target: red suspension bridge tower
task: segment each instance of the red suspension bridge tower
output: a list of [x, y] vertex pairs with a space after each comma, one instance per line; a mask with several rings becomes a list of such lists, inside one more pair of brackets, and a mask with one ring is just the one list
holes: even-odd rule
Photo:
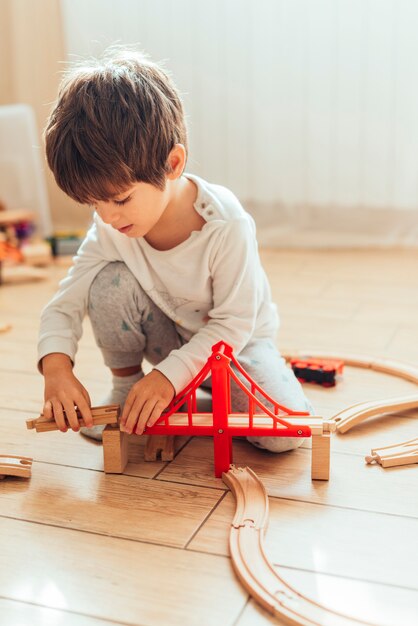
[[[293, 411], [275, 401], [252, 379], [235, 358], [232, 348], [227, 343], [220, 341], [212, 347], [212, 353], [203, 368], [189, 384], [176, 396], [154, 426], [146, 428], [146, 435], [187, 435], [212, 436], [214, 441], [215, 476], [219, 477], [228, 470], [232, 460], [232, 436], [256, 436], [311, 437], [311, 426], [305, 422], [309, 412]], [[210, 374], [212, 378], [212, 413], [197, 413], [196, 392], [202, 383]], [[248, 413], [231, 413], [231, 378], [248, 397]], [[272, 405], [272, 410], [266, 406], [266, 402]]]

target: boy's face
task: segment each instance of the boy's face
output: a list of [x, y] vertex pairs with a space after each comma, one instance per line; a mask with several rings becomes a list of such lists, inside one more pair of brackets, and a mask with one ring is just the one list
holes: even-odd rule
[[144, 237], [149, 233], [158, 222], [162, 216], [169, 202], [169, 185], [162, 191], [149, 183], [137, 182], [123, 192], [118, 194], [108, 201], [98, 201], [92, 203], [96, 211], [103, 221], [130, 238]]

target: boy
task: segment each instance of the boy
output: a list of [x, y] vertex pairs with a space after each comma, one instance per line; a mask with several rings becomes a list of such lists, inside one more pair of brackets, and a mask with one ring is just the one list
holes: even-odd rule
[[[82, 333], [82, 319], [88, 311], [98, 345], [113, 376], [113, 389], [104, 403], [118, 403], [122, 406], [121, 430], [142, 434], [147, 425], [152, 426], [173, 398], [201, 369], [216, 342], [222, 339], [230, 343], [244, 368], [274, 399], [296, 410], [310, 410], [301, 387], [276, 350], [274, 340], [278, 325], [277, 313], [258, 254], [254, 222], [229, 190], [184, 172], [187, 156], [187, 136], [182, 105], [177, 91], [168, 75], [138, 52], [111, 49], [102, 59], [72, 69], [65, 77], [45, 132], [47, 161], [59, 186], [75, 201], [95, 207], [94, 221], [65, 280], [42, 314], [39, 345], [39, 367], [45, 378], [44, 415], [55, 419], [61, 431], [66, 431], [63, 409], [74, 432], [79, 430], [74, 407], [78, 407], [87, 425], [82, 433], [100, 439], [102, 427], [92, 427], [89, 393], [71, 372], [78, 343]], [[301, 438], [248, 438], [253, 444], [276, 452], [300, 446]], [[233, 411], [247, 411], [248, 399], [235, 384], [231, 390]], [[144, 356], [155, 368], [144, 377], [141, 366]]]

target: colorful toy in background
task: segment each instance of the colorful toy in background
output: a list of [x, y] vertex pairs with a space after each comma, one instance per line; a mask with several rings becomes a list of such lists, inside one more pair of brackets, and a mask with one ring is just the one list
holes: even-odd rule
[[337, 381], [337, 375], [342, 375], [344, 366], [344, 361], [338, 360], [321, 359], [313, 358], [294, 358], [290, 360], [290, 364], [297, 378], [302, 382], [308, 382], [318, 384], [327, 387], [335, 386]]
[[[33, 212], [24, 209], [14, 210], [7, 210], [4, 203], [0, 201], [0, 285], [7, 274], [7, 282], [14, 282], [22, 280], [38, 279], [44, 276], [32, 269], [35, 266], [40, 267], [49, 265], [52, 259], [50, 245], [40, 238], [36, 238], [36, 225]], [[3, 272], [4, 267], [7, 271]]]
[[30, 265], [48, 265], [51, 260], [51, 250], [49, 244], [35, 235], [36, 231], [36, 226], [33, 220], [33, 214], [24, 210], [14, 210], [12, 211], [4, 210], [0, 212], [0, 248], [1, 260], [8, 261], [12, 263], [26, 263]]
[[0, 200], [0, 262], [5, 262], [13, 264], [22, 263], [24, 259], [21, 249], [21, 245], [33, 230], [31, 220], [33, 214], [26, 211], [8, 211], [3, 203]]
[[50, 243], [53, 256], [65, 256], [69, 255], [74, 256], [77, 252], [85, 236], [85, 231], [58, 231], [48, 238], [48, 242]]

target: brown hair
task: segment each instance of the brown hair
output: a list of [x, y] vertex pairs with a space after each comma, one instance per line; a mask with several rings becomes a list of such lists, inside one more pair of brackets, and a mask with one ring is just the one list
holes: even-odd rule
[[54, 109], [50, 115], [45, 132], [46, 154], [48, 163], [60, 188], [73, 199], [83, 204], [98, 200], [107, 200], [138, 181], [150, 183], [162, 190], [165, 186], [165, 176], [168, 171], [167, 160], [170, 152], [176, 143], [182, 143], [187, 150], [187, 133], [182, 105], [178, 91], [167, 73], [141, 53], [134, 50], [112, 47], [99, 59], [74, 65], [65, 73]]

